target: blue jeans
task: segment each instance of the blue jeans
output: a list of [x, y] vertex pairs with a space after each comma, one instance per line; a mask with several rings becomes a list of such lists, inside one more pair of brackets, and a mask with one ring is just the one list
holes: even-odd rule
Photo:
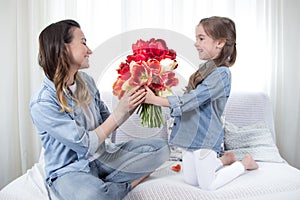
[[116, 200], [124, 198], [131, 189], [131, 182], [152, 172], [167, 160], [170, 152], [167, 142], [161, 139], [149, 139], [138, 140], [134, 140], [120, 144], [120, 149], [113, 153], [104, 152], [98, 159], [90, 162], [90, 173], [80, 172], [81, 171], [67, 173], [57, 178], [50, 187], [59, 199], [69, 200], [94, 200], [98, 199], [105, 200], [107, 199], [112, 200]]

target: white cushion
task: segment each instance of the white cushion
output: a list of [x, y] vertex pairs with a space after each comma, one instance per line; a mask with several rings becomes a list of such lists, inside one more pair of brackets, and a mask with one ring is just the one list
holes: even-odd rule
[[244, 157], [245, 154], [251, 154], [255, 161], [274, 162], [284, 162], [279, 153], [278, 149], [273, 140], [271, 132], [264, 122], [260, 122], [252, 125], [239, 127], [227, 121], [225, 123], [225, 134], [224, 143], [225, 151], [233, 151], [236, 155], [237, 159], [240, 160]]
[[272, 107], [269, 97], [265, 93], [255, 92], [233, 92], [230, 96], [226, 105], [223, 115], [225, 116], [225, 120], [234, 124], [239, 127], [252, 125], [260, 122], [264, 122], [271, 132], [273, 138], [276, 142], [274, 123]]

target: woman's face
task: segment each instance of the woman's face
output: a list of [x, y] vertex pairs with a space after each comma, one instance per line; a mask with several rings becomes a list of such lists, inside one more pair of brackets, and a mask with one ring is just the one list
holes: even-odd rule
[[74, 72], [78, 71], [80, 69], [88, 68], [89, 66], [89, 56], [92, 52], [88, 47], [86, 44], [86, 39], [81, 29], [76, 27], [73, 31], [73, 38], [71, 43], [67, 44], [66, 44], [68, 52], [70, 57], [71, 65], [71, 70]]
[[199, 57], [201, 60], [205, 60], [216, 59], [219, 55], [225, 43], [226, 42], [218, 41], [220, 40], [215, 40], [208, 36], [205, 32], [202, 25], [201, 24], [196, 27], [196, 40], [195, 44], [194, 44], [198, 52], [199, 56]]

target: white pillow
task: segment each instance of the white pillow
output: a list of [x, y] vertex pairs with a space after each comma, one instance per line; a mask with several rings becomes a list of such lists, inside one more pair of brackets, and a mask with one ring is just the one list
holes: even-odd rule
[[258, 161], [271, 162], [285, 162], [280, 155], [277, 147], [273, 140], [271, 132], [264, 122], [262, 122], [247, 126], [238, 127], [231, 123], [225, 120], [225, 130], [224, 145], [225, 151], [233, 151], [236, 155], [236, 159], [241, 160], [245, 154], [249, 154], [253, 156], [254, 160]]

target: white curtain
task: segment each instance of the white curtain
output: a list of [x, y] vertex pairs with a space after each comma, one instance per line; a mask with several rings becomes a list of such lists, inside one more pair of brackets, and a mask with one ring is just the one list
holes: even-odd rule
[[300, 140], [300, 87], [299, 50], [300, 42], [298, 38], [300, 31], [299, 23], [300, 15], [298, 11], [300, 7], [300, 2], [296, 0], [156, 0], [149, 1], [145, 0], [101, 0], [63, 0], [1, 0], [0, 15], [2, 47], [0, 51], [2, 56], [2, 77], [0, 81], [1, 86], [0, 143], [1, 147], [0, 156], [1, 160], [0, 189], [18, 176], [26, 172], [38, 159], [41, 146], [37, 133], [31, 122], [29, 110], [29, 102], [31, 94], [40, 84], [44, 74], [37, 64], [38, 36], [41, 30], [47, 25], [62, 19], [71, 18], [79, 22], [87, 38], [87, 43], [92, 50], [114, 36], [127, 31], [145, 28], [155, 28], [171, 30], [183, 35], [193, 40], [195, 26], [201, 18], [217, 15], [231, 17], [236, 23], [238, 56], [236, 64], [232, 69], [233, 77], [233, 91], [262, 91], [269, 95], [273, 104], [276, 124], [277, 142], [282, 156], [295, 167], [300, 168], [300, 148], [298, 144]]

